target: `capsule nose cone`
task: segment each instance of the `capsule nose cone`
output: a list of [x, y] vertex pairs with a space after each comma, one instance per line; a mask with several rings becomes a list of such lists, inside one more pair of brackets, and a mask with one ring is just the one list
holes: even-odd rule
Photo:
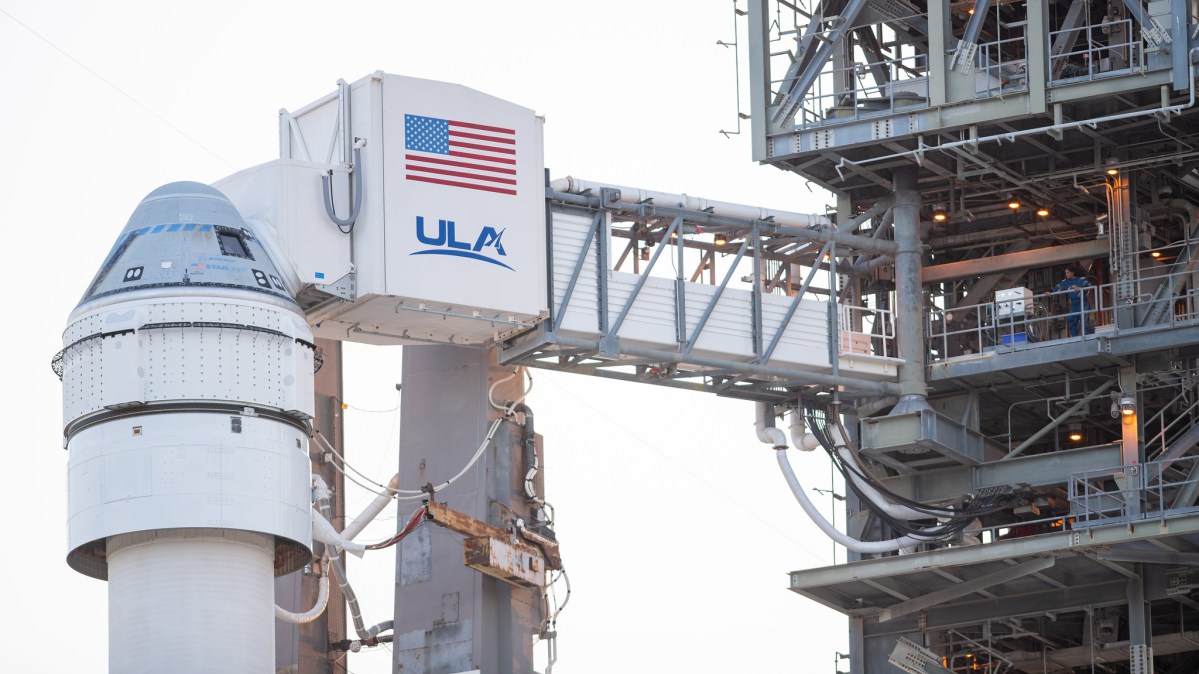
[[282, 280], [283, 276], [271, 260], [257, 233], [247, 225], [232, 202], [216, 188], [199, 182], [181, 181], [164, 185], [148, 193], [137, 206], [77, 308], [95, 300], [134, 293], [163, 293], [194, 292], [206, 286], [216, 293], [243, 292], [267, 295], [293, 306], [294, 300]]
[[159, 187], [152, 191], [142, 200], [142, 204], [164, 198], [195, 197], [204, 197], [218, 199], [230, 203], [228, 198], [217, 189], [205, 184], [192, 181], [177, 181]]

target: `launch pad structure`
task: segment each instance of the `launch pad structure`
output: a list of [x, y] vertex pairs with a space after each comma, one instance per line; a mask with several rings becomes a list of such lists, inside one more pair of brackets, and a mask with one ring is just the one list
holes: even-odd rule
[[[1199, 117], [1195, 89], [1199, 4], [1191, 0], [910, 1], [906, 0], [748, 0], [752, 156], [837, 195], [827, 215], [772, 210], [547, 174], [541, 165], [541, 120], [531, 111], [461, 87], [377, 73], [280, 117], [281, 160], [235, 174], [215, 185], [246, 221], [244, 250], [276, 261], [256, 283], [272, 293], [269, 316], [303, 316], [273, 334], [303, 366], [315, 339], [420, 346], [422, 358], [405, 360], [406, 401], [398, 489], [459, 509], [479, 546], [512, 545], [511, 557], [461, 566], [459, 548], [420, 529], [398, 544], [396, 617], [389, 626], [357, 627], [359, 647], [392, 630], [396, 672], [531, 672], [530, 635], [552, 638], [534, 571], [557, 551], [536, 476], [542, 450], [512, 368], [525, 365], [756, 400], [758, 439], [772, 447], [801, 507], [813, 511], [787, 459], [787, 447], [825, 450], [846, 479], [846, 532], [812, 519], [850, 552], [847, 564], [791, 572], [790, 590], [846, 615], [850, 626], [849, 673], [1181, 673], [1199, 670], [1199, 360]], [[80, 374], [136, 367], [152, 335], [192, 340], [237, 334], [249, 350], [268, 328], [174, 318], [171, 323], [102, 312], [85, 299], [77, 313], [110, 332], [76, 325], [58, 362], [69, 390], [85, 398], [66, 412], [67, 438], [84, 437], [88, 451], [111, 451], [98, 430], [194, 395], [182, 386], [91, 391]], [[125, 519], [99, 518], [80, 500], [71, 563], [102, 577], [106, 554], [153, 550], [142, 530], [182, 532], [204, 523], [129, 509], [103, 486], [91, 498]], [[321, 550], [296, 523], [298, 491], [279, 496], [288, 525], [240, 524], [227, 512], [224, 530], [275, 533], [276, 574]], [[227, 416], [210, 433], [265, 425], [275, 394], [262, 386], [246, 394], [214, 388], [204, 410]], [[167, 234], [216, 237], [176, 214], [131, 228], [111, 258], [146, 250]], [[112, 292], [183, 292], [178, 306], [195, 306], [195, 275], [153, 286], [115, 261]], [[287, 656], [297, 671], [329, 671], [321, 633]], [[292, 436], [314, 415], [308, 403], [269, 418]], [[444, 489], [434, 484], [478, 460], [478, 472]], [[263, 298], [248, 275], [237, 297]], [[145, 442], [140, 425], [125, 445]]]

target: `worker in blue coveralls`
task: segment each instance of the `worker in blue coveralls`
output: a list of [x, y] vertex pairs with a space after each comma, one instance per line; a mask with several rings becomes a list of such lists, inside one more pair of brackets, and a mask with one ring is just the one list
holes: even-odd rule
[[1085, 270], [1078, 263], [1072, 263], [1065, 269], [1065, 279], [1058, 283], [1051, 291], [1055, 293], [1068, 291], [1070, 310], [1067, 320], [1067, 327], [1069, 336], [1078, 336], [1081, 328], [1082, 334], [1093, 334], [1094, 330], [1087, 319], [1087, 312], [1090, 308], [1086, 290], [1092, 286], [1087, 278]]

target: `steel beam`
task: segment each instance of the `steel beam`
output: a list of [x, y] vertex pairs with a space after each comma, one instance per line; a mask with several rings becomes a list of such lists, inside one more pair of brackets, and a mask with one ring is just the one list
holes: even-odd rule
[[885, 622], [897, 617], [925, 609], [972, 594], [984, 589], [1051, 568], [1055, 563], [1055, 557], [1040, 557], [982, 576], [951, 585], [884, 609], [878, 615], [879, 622]]
[[1024, 270], [1081, 260], [1105, 257], [1108, 253], [1108, 242], [1104, 240], [1096, 240], [1041, 248], [981, 258], [925, 267], [921, 272], [921, 280], [925, 283], [937, 283], [956, 279], [990, 275], [1004, 271]]

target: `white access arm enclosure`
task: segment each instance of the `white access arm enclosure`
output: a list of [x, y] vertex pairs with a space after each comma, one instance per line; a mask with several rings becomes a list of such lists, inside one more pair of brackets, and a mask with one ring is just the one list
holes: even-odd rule
[[317, 336], [381, 344], [429, 342], [482, 345], [528, 328], [546, 315], [548, 306], [542, 120], [531, 110], [462, 86], [376, 72], [293, 112], [280, 112], [281, 159], [237, 173], [215, 184], [248, 220], [273, 228], [282, 258], [291, 261], [287, 280], [298, 295]]

